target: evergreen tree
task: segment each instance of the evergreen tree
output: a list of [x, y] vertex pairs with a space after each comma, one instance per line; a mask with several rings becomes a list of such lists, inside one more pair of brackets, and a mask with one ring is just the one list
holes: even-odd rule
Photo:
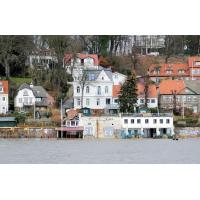
[[137, 89], [136, 78], [134, 73], [132, 73], [132, 74], [126, 81], [122, 86], [119, 97], [120, 112], [125, 113], [134, 113], [137, 101]]

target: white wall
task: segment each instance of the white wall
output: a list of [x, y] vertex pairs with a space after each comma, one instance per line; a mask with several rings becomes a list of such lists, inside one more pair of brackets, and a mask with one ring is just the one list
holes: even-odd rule
[[[158, 106], [158, 103], [157, 98], [148, 98], [150, 102], [148, 103], [147, 104], [148, 108], [154, 108]], [[138, 106], [141, 106], [145, 104], [145, 100], [144, 98], [138, 98], [137, 102]], [[144, 103], [141, 103], [141, 99], [143, 99], [144, 101]], [[156, 103], [152, 103], [152, 100], [156, 101], [154, 102]]]
[[[125, 116], [121, 118], [122, 129], [123, 128], [173, 128], [173, 117], [131, 117], [129, 116], [125, 117]], [[145, 119], [147, 119], [149, 120], [148, 123], [145, 123]], [[124, 120], [127, 119], [128, 121], [127, 125]], [[131, 123], [131, 119], [134, 119], [134, 123]], [[157, 121], [157, 123], [154, 123], [153, 120], [156, 119]], [[160, 123], [160, 119], [164, 120], [163, 121], [163, 123]], [[139, 123], [137, 123], [138, 118], [141, 122]], [[166, 122], [167, 118], [169, 121], [169, 123]]]
[[[25, 89], [23, 89], [19, 91], [18, 92], [15, 98], [15, 107], [22, 108], [25, 103], [29, 105], [33, 106], [35, 101], [35, 97], [32, 91], [32, 90], [24, 88]], [[23, 93], [27, 92], [27, 96]]]
[[124, 75], [120, 73], [116, 72], [114, 73], [113, 74], [113, 84], [115, 85], [119, 85], [124, 83], [127, 77]]
[[6, 113], [8, 110], [8, 94], [0, 94], [0, 114], [6, 114]]
[[83, 116], [81, 117], [80, 118], [80, 125], [83, 126], [84, 126], [84, 133], [83, 131], [84, 136], [91, 135], [95, 137], [103, 138], [106, 137], [114, 137], [114, 134], [115, 132], [120, 130], [121, 128], [120, 117], [118, 116], [114, 117], [110, 116], [106, 117], [107, 116], [97, 117], [89, 117]]

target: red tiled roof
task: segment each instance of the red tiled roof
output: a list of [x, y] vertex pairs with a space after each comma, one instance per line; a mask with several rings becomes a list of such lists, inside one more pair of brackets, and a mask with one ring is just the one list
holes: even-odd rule
[[68, 120], [69, 119], [73, 119], [78, 115], [78, 111], [75, 109], [71, 109], [66, 112]]
[[[151, 84], [150, 86], [149, 84], [148, 93], [148, 97], [151, 98], [157, 98], [157, 90], [155, 85]], [[144, 84], [140, 83], [138, 83], [137, 86], [137, 93], [139, 98], [144, 98]]]
[[[149, 67], [149, 75], [152, 77], [163, 77], [164, 75], [164, 77], [181, 76], [189, 76], [189, 69], [188, 64], [184, 63], [178, 63], [176, 64], [164, 64], [158, 65], [154, 64]], [[154, 72], [158, 66], [159, 70], [160, 68], [159, 72], [160, 70], [159, 74], [154, 74]], [[185, 72], [184, 74], [180, 74], [179, 71], [180, 70], [184, 70]], [[171, 74], [167, 74], [167, 70], [172, 70], [172, 73]]]
[[[0, 80], [0, 83], [3, 87], [3, 94], [8, 94], [8, 89], [9, 91], [8, 86], [8, 81], [6, 80]], [[2, 93], [1, 92], [1, 94], [2, 94]]]
[[[99, 65], [98, 55], [96, 54], [85, 54], [77, 53], [77, 55], [76, 56], [81, 59], [84, 59], [90, 57], [88, 58], [93, 58], [94, 60], [94, 65]], [[65, 61], [67, 62], [71, 60], [72, 56], [72, 54], [65, 54], [64, 57]]]
[[185, 84], [183, 80], [162, 80], [159, 86], [159, 93], [162, 94], [172, 94], [172, 92], [176, 91], [176, 93], [180, 93], [185, 87]]
[[119, 93], [120, 95], [121, 85], [113, 85], [112, 96], [114, 97], [118, 97]]

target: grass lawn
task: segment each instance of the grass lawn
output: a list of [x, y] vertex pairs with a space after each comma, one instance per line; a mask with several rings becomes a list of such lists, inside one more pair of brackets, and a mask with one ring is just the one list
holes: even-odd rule
[[31, 83], [32, 82], [32, 78], [17, 77], [16, 77], [12, 77], [10, 78], [12, 82], [13, 82], [18, 86], [19, 86], [24, 83]]

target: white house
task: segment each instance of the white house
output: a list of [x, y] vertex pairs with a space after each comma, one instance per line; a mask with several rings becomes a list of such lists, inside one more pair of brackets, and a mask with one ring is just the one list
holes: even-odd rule
[[32, 68], [36, 67], [34, 66], [41, 67], [48, 69], [51, 68], [58, 62], [57, 57], [56, 57], [54, 52], [48, 49], [44, 49], [46, 50], [39, 50], [35, 52], [34, 52], [30, 55], [28, 57], [26, 63], [26, 65], [28, 65]]
[[69, 54], [65, 54], [63, 61], [63, 65], [69, 74], [73, 74], [73, 70], [88, 69], [98, 69], [99, 62], [97, 54], [78, 53], [75, 55]]
[[[74, 70], [73, 75], [74, 79], [73, 84], [74, 106], [74, 108], [89, 107], [87, 108], [96, 109], [106, 109], [118, 108], [118, 103], [117, 101], [118, 97], [114, 95], [113, 90], [115, 88], [116, 84], [122, 84], [125, 80], [126, 76], [122, 74], [118, 73], [112, 73], [111, 69], [107, 69], [100, 67], [96, 70]], [[83, 101], [83, 105], [81, 106], [82, 97], [83, 96]], [[82, 94], [82, 88], [83, 90], [83, 95]], [[83, 81], [84, 83], [84, 88], [83, 85]]]
[[46, 91], [43, 87], [39, 86], [34, 86], [33, 84], [27, 85], [29, 84], [23, 83], [19, 88], [16, 96], [14, 101], [14, 105], [16, 110], [28, 110], [29, 108], [34, 106], [39, 109], [42, 110], [50, 106], [51, 102], [50, 103], [51, 97]]
[[0, 80], [0, 114], [6, 114], [6, 113], [8, 110], [8, 105], [9, 101], [8, 96], [9, 91], [8, 90], [8, 81], [6, 80]]

